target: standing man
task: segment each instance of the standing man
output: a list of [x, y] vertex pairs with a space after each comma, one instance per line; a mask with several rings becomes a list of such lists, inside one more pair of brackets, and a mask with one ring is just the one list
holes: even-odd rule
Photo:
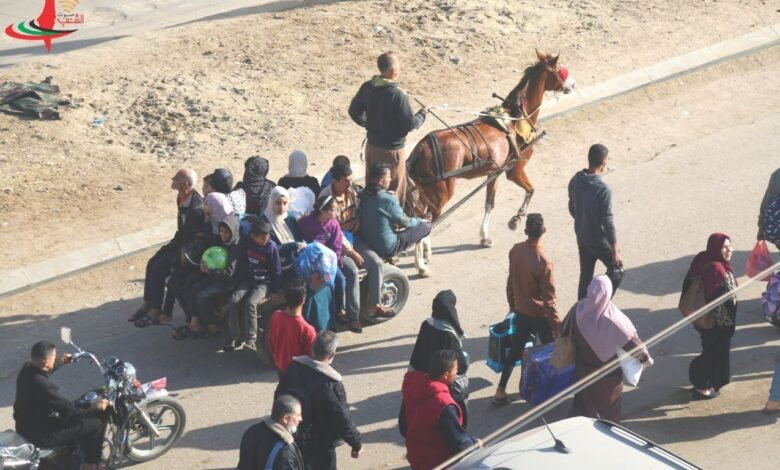
[[509, 252], [509, 271], [506, 288], [509, 310], [515, 313], [513, 326], [512, 347], [504, 362], [501, 378], [492, 402], [497, 405], [504, 405], [510, 402], [506, 387], [517, 360], [522, 357], [526, 343], [533, 332], [544, 344], [551, 342], [557, 335], [561, 321], [557, 310], [555, 286], [553, 271], [553, 263], [544, 252], [541, 239], [546, 231], [542, 214], [532, 213], [527, 216], [525, 232], [529, 238], [525, 241], [515, 244]]
[[622, 268], [622, 260], [617, 242], [612, 210], [612, 194], [610, 189], [604, 182], [601, 176], [606, 167], [608, 148], [601, 144], [595, 144], [590, 147], [588, 154], [589, 167], [580, 171], [571, 179], [568, 187], [569, 203], [569, 211], [575, 222], [575, 231], [578, 245], [580, 265], [580, 274], [578, 290], [578, 299], [586, 298], [588, 286], [593, 277], [596, 261], [600, 260], [607, 268], [607, 275], [613, 283], [613, 297], [623, 276], [618, 276], [616, 269]]
[[335, 447], [340, 440], [344, 441], [352, 448], [351, 457], [357, 459], [361, 453], [362, 445], [360, 433], [353, 424], [345, 391], [340, 375], [331, 365], [335, 356], [339, 338], [335, 333], [326, 330], [319, 333], [313, 345], [311, 355], [295, 357], [283, 375], [275, 393], [276, 397], [282, 394], [293, 395], [301, 401], [304, 415], [304, 419], [296, 438], [307, 466], [310, 470], [337, 470], [337, 464]]
[[172, 179], [171, 188], [177, 191], [177, 205], [178, 209], [177, 224], [177, 230], [170, 242], [159, 249], [147, 263], [144, 283], [143, 306], [127, 319], [139, 326], [147, 326], [151, 323], [172, 321], [170, 315], [164, 315], [161, 310], [165, 291], [166, 280], [176, 266], [180, 266], [181, 248], [201, 237], [203, 224], [203, 201], [201, 195], [194, 189], [197, 182], [197, 173], [191, 169], [185, 168], [179, 170]]
[[394, 52], [385, 52], [378, 57], [377, 64], [380, 74], [363, 84], [351, 102], [349, 109], [349, 115], [355, 123], [367, 130], [366, 161], [366, 182], [371, 168], [378, 163], [388, 163], [392, 171], [392, 179], [389, 189], [396, 192], [401, 206], [404, 205], [406, 189], [406, 155], [404, 151], [405, 139], [410, 131], [422, 127], [428, 110], [423, 107], [415, 114], [412, 110], [408, 97], [398, 84], [400, 73], [400, 63]]
[[254, 425], [247, 429], [241, 440], [238, 470], [254, 470], [261, 469], [284, 470], [304, 470], [305, 466], [302, 456], [293, 438], [302, 419], [301, 403], [295, 398], [289, 395], [281, 395], [274, 402], [270, 416], [264, 417], [261, 422]]
[[780, 167], [772, 173], [760, 206], [758, 222], [758, 240], [766, 240], [774, 244], [780, 251]]

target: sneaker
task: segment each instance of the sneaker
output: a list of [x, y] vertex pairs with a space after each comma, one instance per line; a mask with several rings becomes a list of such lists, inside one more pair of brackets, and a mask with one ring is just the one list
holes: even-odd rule
[[257, 351], [256, 340], [248, 340], [241, 345], [241, 348], [255, 352]]
[[243, 346], [240, 342], [236, 340], [232, 340], [226, 345], [222, 348], [223, 353], [224, 352], [230, 352], [242, 349], [242, 345]]

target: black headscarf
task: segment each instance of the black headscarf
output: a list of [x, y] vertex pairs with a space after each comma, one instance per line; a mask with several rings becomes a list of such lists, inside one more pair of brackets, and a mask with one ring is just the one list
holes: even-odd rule
[[435, 319], [447, 322], [455, 329], [458, 335], [462, 337], [464, 333], [460, 324], [456, 308], [456, 297], [452, 290], [444, 290], [437, 294], [432, 303], [432, 317]]
[[210, 182], [210, 186], [216, 191], [224, 194], [228, 194], [232, 191], [233, 183], [233, 178], [232, 173], [228, 170], [223, 168], [219, 168], [214, 171]]
[[268, 202], [269, 197], [272, 190], [276, 185], [273, 181], [268, 180], [266, 177], [269, 171], [269, 164], [268, 160], [259, 156], [252, 156], [246, 160], [243, 180], [235, 187], [244, 189], [247, 199], [247, 210], [249, 211], [251, 207], [253, 213], [262, 214]]

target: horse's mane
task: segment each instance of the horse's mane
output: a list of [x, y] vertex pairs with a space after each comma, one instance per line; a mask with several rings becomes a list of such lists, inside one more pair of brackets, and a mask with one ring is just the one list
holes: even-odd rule
[[543, 61], [538, 61], [536, 64], [528, 66], [524, 70], [520, 81], [510, 92], [505, 99], [505, 103], [509, 106], [509, 110], [512, 117], [518, 117], [520, 113], [519, 95], [525, 90], [532, 81], [538, 78], [539, 74], [545, 65]]

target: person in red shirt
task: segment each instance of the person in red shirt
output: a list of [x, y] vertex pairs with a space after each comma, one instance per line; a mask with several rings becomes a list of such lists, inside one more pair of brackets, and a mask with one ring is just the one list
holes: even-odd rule
[[271, 319], [268, 336], [268, 347], [280, 376], [287, 368], [292, 361], [293, 357], [311, 354], [313, 342], [316, 338], [316, 330], [302, 316], [303, 308], [306, 298], [306, 286], [303, 280], [295, 278], [284, 287], [284, 294], [287, 307], [283, 310], [275, 311]]

